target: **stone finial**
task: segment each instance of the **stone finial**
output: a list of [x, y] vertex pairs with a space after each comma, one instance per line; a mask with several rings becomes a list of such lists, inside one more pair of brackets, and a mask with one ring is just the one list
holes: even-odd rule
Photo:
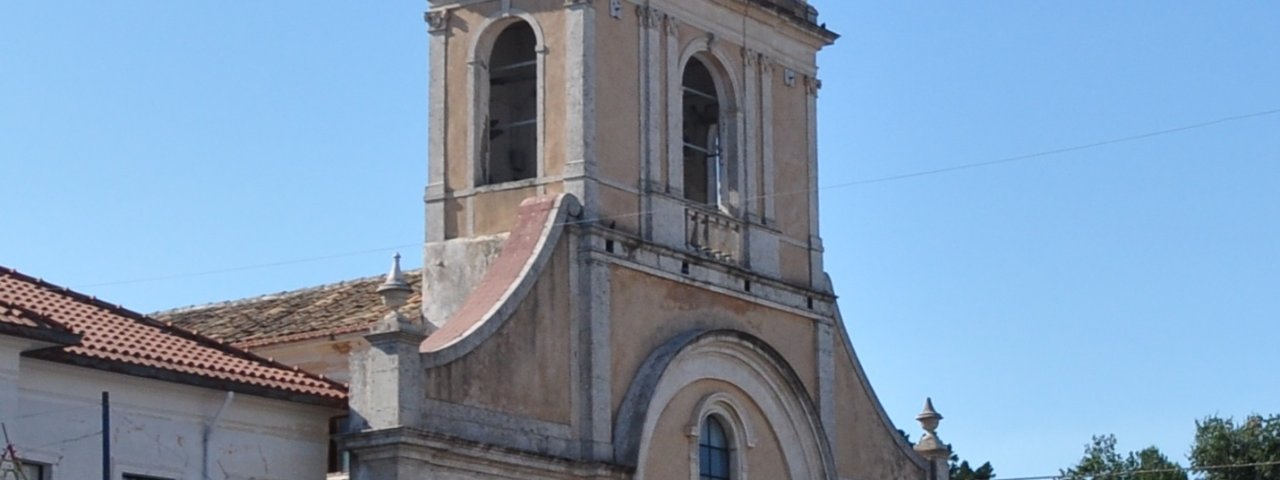
[[391, 332], [396, 331], [420, 334], [430, 334], [432, 330], [421, 318], [420, 313], [407, 316], [400, 313], [400, 309], [406, 304], [414, 291], [405, 280], [400, 265], [400, 256], [398, 252], [393, 258], [393, 263], [384, 283], [376, 289], [383, 302], [390, 310], [373, 328], [373, 332]]
[[383, 304], [391, 309], [395, 311], [406, 304], [409, 297], [412, 293], [412, 288], [405, 280], [400, 265], [400, 254], [396, 253], [393, 258], [393, 264], [383, 284], [379, 286], [376, 290], [382, 298]]
[[936, 430], [943, 416], [936, 411], [932, 403], [931, 398], [927, 398], [923, 411], [916, 417], [925, 431], [919, 442], [914, 446], [914, 450], [926, 458], [933, 461], [946, 460], [949, 456], [949, 449], [936, 434]]
[[933, 434], [936, 430], [940, 422], [944, 417], [936, 411], [932, 403], [931, 398], [927, 398], [923, 411], [915, 417], [921, 424], [923, 429], [927, 432]]

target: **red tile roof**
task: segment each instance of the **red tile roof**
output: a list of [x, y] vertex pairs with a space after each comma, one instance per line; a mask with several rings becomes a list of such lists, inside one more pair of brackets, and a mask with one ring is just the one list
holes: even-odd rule
[[0, 301], [0, 334], [9, 335], [50, 342], [55, 344], [68, 345], [78, 342], [81, 338], [70, 329], [60, 323], [45, 316], [9, 302]]
[[12, 269], [0, 267], [0, 325], [69, 330], [81, 336], [79, 343], [26, 352], [26, 356], [117, 372], [306, 403], [338, 407], [345, 405], [346, 389], [340, 384], [306, 372], [262, 358], [220, 342], [76, 292], [22, 274]]

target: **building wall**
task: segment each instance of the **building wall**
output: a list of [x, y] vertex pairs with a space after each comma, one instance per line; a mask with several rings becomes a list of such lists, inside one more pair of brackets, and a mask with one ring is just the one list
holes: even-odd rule
[[[733, 468], [753, 479], [786, 480], [790, 478], [778, 436], [774, 432], [770, 421], [755, 403], [749, 400], [749, 396], [731, 384], [722, 381], [704, 380], [684, 389], [668, 403], [652, 434], [654, 439], [649, 445], [647, 458], [642, 459], [645, 478], [662, 479], [678, 479], [689, 478], [696, 469], [698, 438], [692, 433], [697, 427], [692, 417], [696, 411], [700, 400], [718, 392], [727, 392], [739, 399], [745, 415], [744, 422], [754, 426], [750, 445], [733, 449]], [[736, 442], [730, 437], [730, 444], [739, 443], [746, 445], [746, 441]], [[745, 435], [741, 430], [730, 434]], [[735, 474], [734, 478], [744, 478]]]
[[530, 18], [541, 33], [546, 49], [538, 55], [543, 61], [540, 73], [543, 104], [541, 148], [542, 154], [542, 178], [477, 187], [475, 176], [479, 147], [474, 124], [486, 114], [475, 111], [477, 42], [496, 34], [498, 29], [489, 29], [493, 21], [504, 16], [504, 2], [495, 1], [475, 3], [464, 8], [449, 9], [448, 32], [433, 40], [445, 43], [439, 66], [443, 68], [447, 105], [432, 106], [432, 121], [441, 123], [443, 128], [437, 159], [445, 164], [431, 170], [443, 174], [443, 192], [448, 192], [443, 208], [443, 238], [471, 237], [507, 232], [513, 223], [515, 208], [523, 199], [559, 190], [559, 178], [564, 174], [567, 150], [564, 137], [566, 115], [566, 25], [563, 2], [538, 0], [511, 0], [509, 11], [523, 18]]
[[[623, 0], [615, 15], [609, 2], [587, 3], [541, 0], [492, 0], [433, 6], [433, 14], [445, 20], [432, 28], [433, 76], [432, 145], [428, 202], [428, 240], [433, 241], [502, 233], [513, 226], [515, 208], [523, 198], [565, 191], [575, 192], [590, 215], [611, 228], [673, 248], [683, 248], [690, 235], [681, 193], [680, 81], [686, 55], [697, 50], [715, 61], [725, 86], [727, 128], [737, 132], [726, 147], [735, 172], [732, 217], [742, 224], [741, 242], [749, 251], [734, 252], [735, 262], [752, 263], [757, 273], [808, 288], [824, 288], [814, 284], [815, 255], [821, 258], [813, 222], [816, 196], [804, 194], [815, 187], [814, 104], [817, 50], [827, 42], [773, 12], [734, 1]], [[477, 47], [499, 30], [505, 16], [534, 21], [546, 47], [540, 52], [543, 104], [540, 178], [477, 187], [474, 176], [479, 152], [476, 122], [485, 113], [478, 110]], [[566, 180], [586, 176], [567, 191]]]
[[662, 344], [682, 333], [697, 329], [726, 329], [746, 332], [764, 340], [780, 352], [799, 376], [810, 396], [816, 395], [815, 334], [813, 320], [701, 288], [618, 266], [611, 270], [612, 291], [619, 293], [611, 300], [613, 373], [614, 383], [612, 388], [615, 414], [632, 380], [647, 357]]
[[333, 337], [324, 337], [300, 341], [248, 348], [253, 353], [265, 358], [269, 358], [287, 365], [294, 366], [311, 373], [324, 376], [332, 380], [343, 383], [349, 383], [351, 378], [349, 356], [352, 350], [358, 348], [367, 348], [367, 344], [363, 338], [364, 330], [356, 333]]
[[571, 415], [571, 357], [574, 347], [571, 343], [569, 303], [569, 267], [568, 242], [561, 241], [556, 247], [548, 266], [524, 301], [497, 331], [474, 350], [457, 360], [429, 370], [426, 375], [427, 395], [430, 399], [568, 426]]
[[[208, 445], [203, 442], [205, 427], [226, 400], [226, 392], [31, 359], [21, 357], [16, 384], [17, 402], [3, 402], [9, 436], [25, 459], [51, 465], [52, 480], [81, 480], [101, 477], [101, 392], [108, 391], [111, 397], [111, 433], [114, 479], [125, 473], [186, 480], [202, 478], [206, 447], [209, 454], [209, 479], [303, 480], [325, 478], [328, 441], [328, 419], [337, 411], [247, 395], [236, 395], [211, 433]], [[15, 387], [12, 376], [0, 378], [0, 394]], [[12, 359], [17, 353], [0, 345], [0, 357]]]
[[846, 335], [837, 335], [837, 344], [835, 349], [836, 369], [836, 425], [834, 452], [838, 468], [843, 478], [927, 478], [928, 470], [913, 461], [898, 440], [899, 433], [888, 424], [872, 391], [864, 383], [863, 374], [857, 366], [855, 357], [851, 357]]

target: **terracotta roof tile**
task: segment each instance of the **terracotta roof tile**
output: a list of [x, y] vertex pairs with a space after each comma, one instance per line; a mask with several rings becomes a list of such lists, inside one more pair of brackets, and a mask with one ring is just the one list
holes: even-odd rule
[[[384, 276], [373, 276], [328, 285], [240, 300], [153, 313], [154, 317], [228, 341], [239, 347], [246, 348], [340, 335], [366, 330], [386, 312], [375, 289], [384, 281]], [[416, 271], [407, 271], [404, 276], [415, 292], [402, 311], [412, 311], [421, 307], [421, 275]]]
[[213, 339], [161, 322], [149, 317], [19, 273], [14, 270], [0, 268], [0, 324], [26, 325], [42, 321], [50, 328], [60, 327], [80, 335], [82, 339], [75, 344], [28, 352], [30, 356], [119, 372], [179, 381], [273, 397], [334, 406], [345, 404], [345, 388], [338, 383], [261, 358]]

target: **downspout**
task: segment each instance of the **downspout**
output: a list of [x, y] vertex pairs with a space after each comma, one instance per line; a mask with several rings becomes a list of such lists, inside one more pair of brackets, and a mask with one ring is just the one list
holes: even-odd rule
[[210, 451], [210, 440], [217, 424], [225, 411], [233, 401], [235, 392], [227, 391], [224, 401], [210, 422], [205, 425], [202, 434], [202, 472], [201, 479], [206, 480], [210, 480], [209, 473]]

